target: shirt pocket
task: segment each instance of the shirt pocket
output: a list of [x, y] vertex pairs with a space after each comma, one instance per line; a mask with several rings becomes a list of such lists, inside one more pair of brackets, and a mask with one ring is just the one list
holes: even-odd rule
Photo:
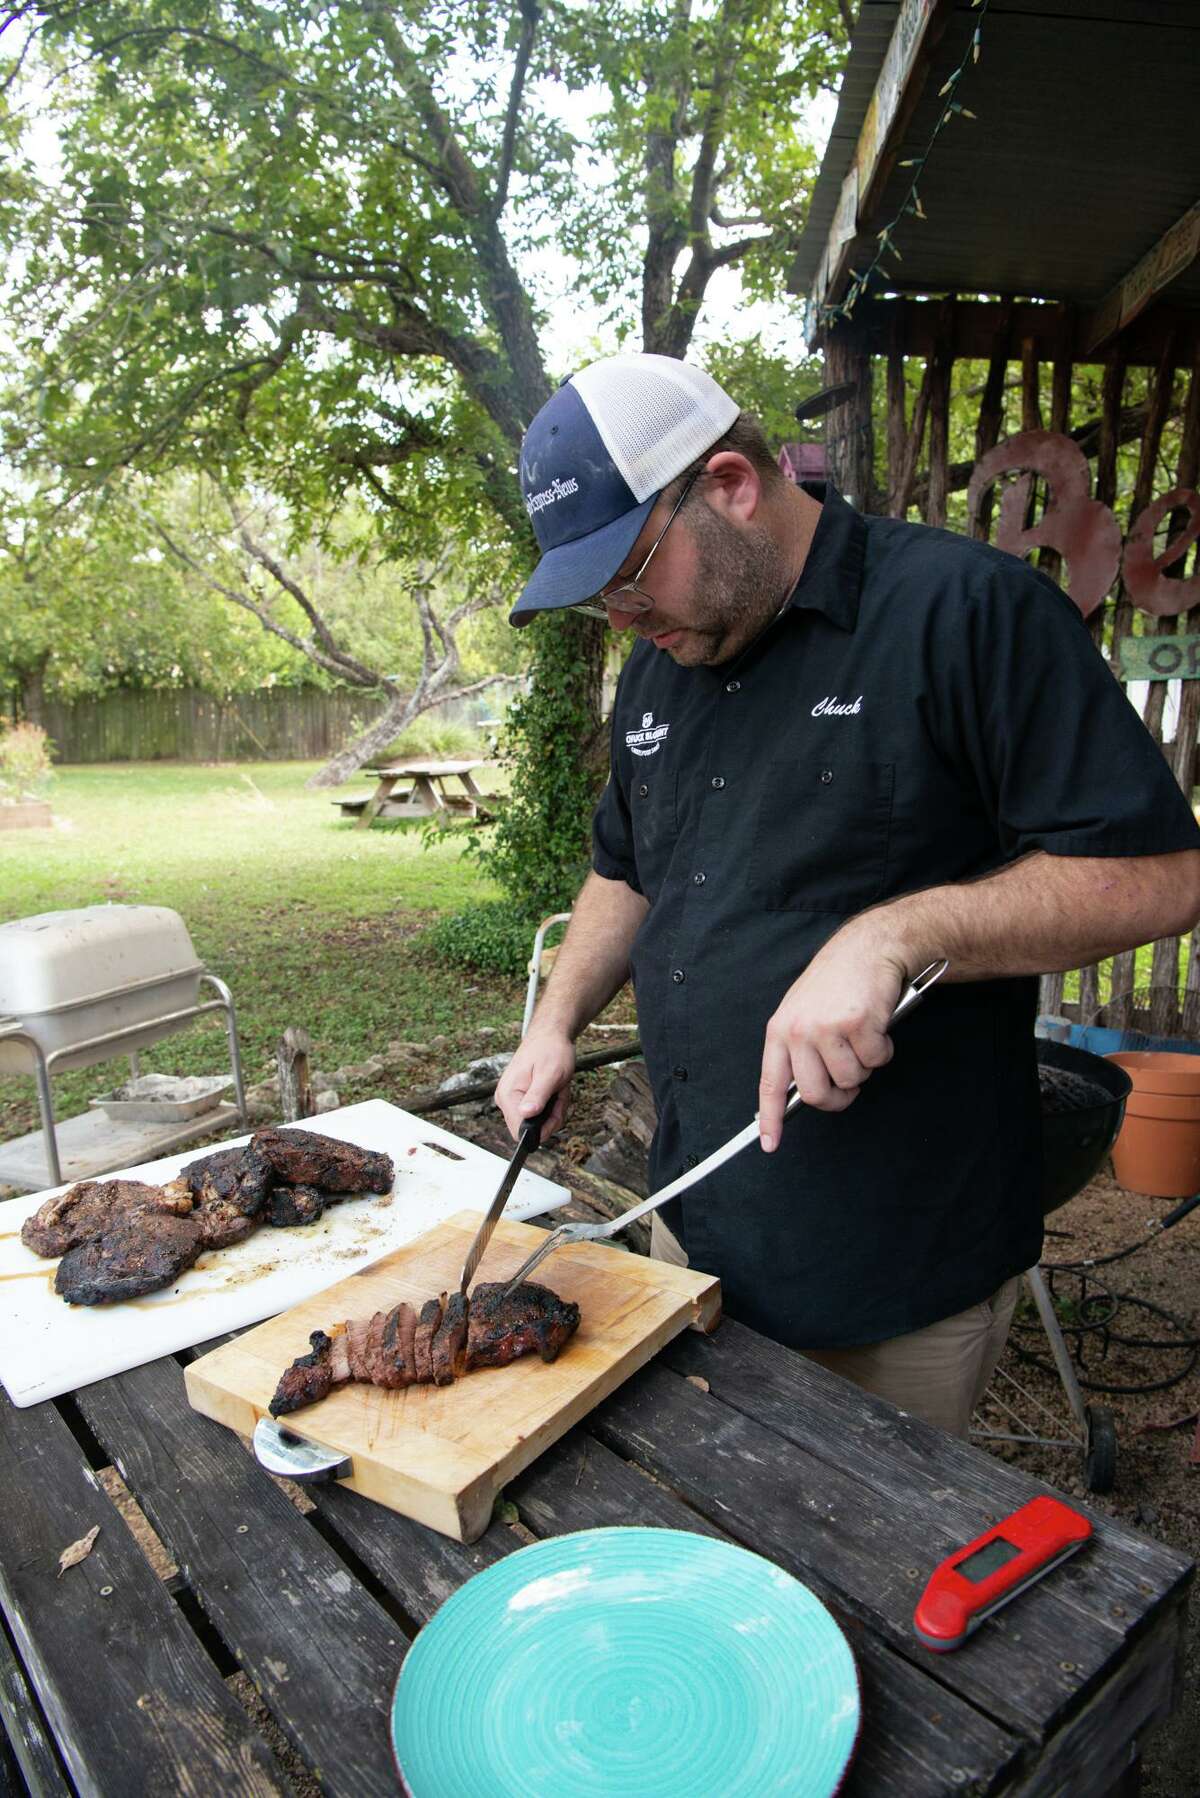
[[653, 900], [665, 879], [678, 836], [676, 797], [678, 773], [674, 770], [657, 770], [642, 776], [636, 773], [630, 788], [630, 806], [638, 880], [647, 898]]
[[883, 898], [888, 865], [895, 764], [826, 755], [770, 763], [759, 805], [752, 844], [750, 874], [752, 893], [770, 911], [854, 912]]

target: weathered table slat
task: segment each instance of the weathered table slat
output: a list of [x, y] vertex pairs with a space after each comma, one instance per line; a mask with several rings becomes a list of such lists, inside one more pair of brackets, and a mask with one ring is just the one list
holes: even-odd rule
[[26, 1785], [35, 1798], [64, 1798], [70, 1791], [61, 1763], [24, 1672], [15, 1658], [6, 1629], [0, 1623], [0, 1717], [13, 1755]]
[[[860, 1678], [864, 1716], [869, 1722], [843, 1790], [844, 1798], [921, 1798], [944, 1789], [951, 1769], [953, 1790], [981, 1794], [1007, 1788], [1021, 1746], [1014, 1737], [872, 1638], [854, 1620], [841, 1611], [837, 1615], [853, 1647]], [[526, 1523], [540, 1534], [634, 1524], [686, 1530], [721, 1537], [724, 1533], [593, 1438], [576, 1431], [514, 1481], [508, 1491]]]
[[277, 1720], [326, 1788], [343, 1793], [394, 1795], [396, 1782], [387, 1723], [390, 1688], [408, 1643], [399, 1628], [299, 1511], [224, 1429], [193, 1412], [186, 1402], [181, 1369], [165, 1359], [80, 1390], [80, 1408], [229, 1647], [253, 1680]]
[[[931, 1565], [928, 1505], [916, 1506], [902, 1496], [887, 1501], [826, 1461], [815, 1480], [813, 1464], [800, 1455], [780, 1463], [779, 1435], [656, 1363], [630, 1381], [594, 1415], [593, 1426], [603, 1440], [655, 1469], [693, 1505], [739, 1540], [783, 1566], [956, 1693], [1006, 1727], [1035, 1740], [1045, 1739], [1077, 1703], [1084, 1687], [1122, 1647], [1122, 1634], [1099, 1623], [1085, 1632], [1045, 1584], [1026, 1596], [1017, 1629], [1001, 1630], [1002, 1616], [953, 1654], [934, 1661], [911, 1632], [912, 1610]], [[763, 1466], [778, 1466], [780, 1476], [769, 1485], [760, 1477]]]
[[[686, 1333], [665, 1349], [660, 1361], [683, 1374], [706, 1378], [714, 1397], [783, 1436], [817, 1461], [846, 1472], [886, 1502], [917, 1504], [928, 1522], [930, 1558], [936, 1560], [1036, 1494], [1053, 1489], [887, 1405], [803, 1358], [727, 1319], [713, 1338]], [[1144, 1613], [1147, 1595], [1171, 1596], [1189, 1576], [1190, 1563], [1181, 1553], [1090, 1512], [1096, 1533], [1095, 1545], [1070, 1563], [1040, 1594], [1077, 1612], [1082, 1624], [1126, 1633], [1132, 1613]]]
[[[275, 1760], [154, 1574], [52, 1405], [18, 1411], [0, 1394], [0, 1452], [4, 1468], [0, 1524], [0, 1602], [75, 1786], [82, 1795], [161, 1791], [207, 1798], [215, 1792], [262, 1795], [288, 1790]], [[58, 1579], [58, 1554], [96, 1523], [101, 1532], [88, 1558]]]

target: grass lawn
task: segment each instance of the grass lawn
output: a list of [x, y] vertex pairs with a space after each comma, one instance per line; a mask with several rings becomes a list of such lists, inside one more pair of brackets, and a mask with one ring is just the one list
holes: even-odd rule
[[[313, 1037], [315, 1066], [329, 1071], [380, 1050], [390, 1039], [421, 1040], [439, 1033], [472, 1049], [477, 1029], [519, 1018], [524, 990], [518, 981], [464, 975], [440, 965], [413, 941], [436, 914], [498, 893], [452, 842], [424, 849], [416, 825], [379, 823], [361, 832], [342, 819], [328, 792], [309, 792], [304, 784], [318, 763], [197, 765], [163, 763], [90, 766], [59, 770], [52, 796], [58, 829], [0, 834], [0, 917], [9, 918], [109, 901], [167, 905], [182, 913], [204, 965], [229, 983], [237, 1004], [248, 1084], [272, 1070], [275, 1044], [288, 1024], [304, 1025]], [[211, 1072], [223, 1067], [224, 1034], [211, 1023], [158, 1045], [143, 1056], [144, 1070]], [[56, 1111], [63, 1118], [85, 1107], [87, 1098], [123, 1078], [128, 1064], [110, 1062], [53, 1081]], [[32, 1079], [0, 1079], [0, 1139], [38, 1124]]]

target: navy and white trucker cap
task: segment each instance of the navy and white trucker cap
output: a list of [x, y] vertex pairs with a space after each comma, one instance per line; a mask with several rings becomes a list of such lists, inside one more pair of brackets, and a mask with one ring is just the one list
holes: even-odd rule
[[728, 431], [741, 409], [707, 373], [673, 358], [651, 354], [624, 354], [598, 361], [570, 377], [538, 412], [524, 438], [520, 464], [521, 489], [543, 555], [509, 617], [513, 626], [525, 626], [539, 613], [585, 601], [595, 595], [620, 568], [661, 491]]

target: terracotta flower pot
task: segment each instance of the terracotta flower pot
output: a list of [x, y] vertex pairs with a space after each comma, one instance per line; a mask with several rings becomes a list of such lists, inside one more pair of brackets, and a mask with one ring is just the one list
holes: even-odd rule
[[1133, 1191], [1166, 1198], [1185, 1198], [1200, 1190], [1200, 1055], [1150, 1051], [1112, 1053], [1104, 1058], [1125, 1069], [1134, 1085], [1126, 1103], [1124, 1122], [1112, 1149], [1114, 1171], [1119, 1184]]

